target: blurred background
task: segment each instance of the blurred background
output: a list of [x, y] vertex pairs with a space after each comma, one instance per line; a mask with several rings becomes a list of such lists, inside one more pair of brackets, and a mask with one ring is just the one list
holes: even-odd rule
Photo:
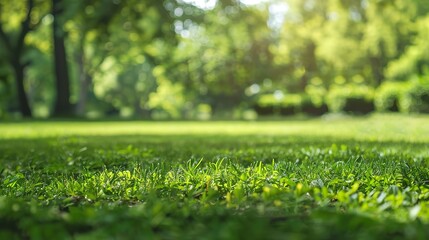
[[56, 117], [166, 119], [253, 119], [266, 117], [296, 115], [315, 116], [331, 113], [365, 114], [376, 111], [382, 112], [429, 113], [429, 4], [424, 0], [221, 0], [0, 0], [0, 119], [11, 119], [26, 117], [43, 118]]

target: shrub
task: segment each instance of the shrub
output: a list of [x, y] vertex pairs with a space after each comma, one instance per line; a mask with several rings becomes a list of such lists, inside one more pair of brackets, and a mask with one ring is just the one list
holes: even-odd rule
[[410, 81], [408, 87], [405, 88], [402, 98], [400, 100], [400, 108], [401, 112], [412, 113], [429, 113], [429, 77], [424, 77]]
[[326, 101], [329, 111], [334, 112], [345, 112], [359, 114], [365, 114], [370, 112], [374, 110], [373, 98], [374, 92], [372, 88], [364, 85], [352, 84], [347, 84], [345, 85], [336, 85], [332, 86], [328, 93]]
[[279, 103], [278, 103], [272, 95], [273, 94], [264, 94], [258, 97], [260, 98], [257, 100], [255, 105], [254, 108], [258, 115], [263, 115], [261, 116], [267, 115], [271, 115], [278, 112]]
[[305, 113], [311, 115], [321, 115], [327, 112], [327, 108], [326, 104], [318, 102], [314, 102], [312, 98], [308, 95], [304, 94], [286, 94], [281, 98], [276, 98], [274, 94], [266, 94], [260, 96], [255, 107], [254, 108], [258, 115], [291, 115], [299, 113]]
[[315, 116], [322, 115], [327, 112], [328, 112], [328, 109], [325, 100], [327, 94], [327, 90], [326, 89], [323, 85], [323, 81], [319, 78], [313, 78], [310, 83], [310, 84], [306, 86], [305, 91], [306, 95], [303, 98], [301, 106], [301, 109], [304, 113]]
[[302, 99], [299, 94], [288, 94], [279, 96], [275, 94], [265, 94], [260, 96], [256, 104], [255, 109], [258, 115], [292, 115], [298, 112]]
[[387, 111], [395, 112], [399, 111], [399, 103], [407, 86], [407, 82], [385, 82], [376, 90], [374, 98], [374, 103], [377, 111], [384, 112], [389, 112]]
[[292, 94], [278, 95], [274, 94], [265, 94], [260, 96], [258, 100], [256, 105], [255, 110], [259, 115], [292, 115], [298, 113], [301, 105], [302, 99], [301, 95], [297, 94]]
[[300, 111], [306, 114], [313, 116], [319, 116], [324, 114], [328, 112], [328, 108], [326, 104], [326, 103], [323, 102], [318, 100], [316, 101], [314, 100], [316, 99], [311, 96], [307, 95], [304, 95], [302, 98]]

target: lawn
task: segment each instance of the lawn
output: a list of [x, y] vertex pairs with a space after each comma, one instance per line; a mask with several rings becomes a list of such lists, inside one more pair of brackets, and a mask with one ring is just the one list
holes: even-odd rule
[[0, 239], [429, 239], [429, 116], [373, 115], [366, 117], [350, 117], [332, 116], [318, 119], [245, 122], [240, 121], [184, 122], [95, 121], [29, 121], [0, 123]]

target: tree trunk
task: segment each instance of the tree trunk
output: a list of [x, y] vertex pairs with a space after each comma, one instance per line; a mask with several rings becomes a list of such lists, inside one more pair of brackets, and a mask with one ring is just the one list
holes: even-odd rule
[[34, 5], [34, 0], [27, 0], [27, 9], [26, 16], [24, 20], [21, 24], [21, 28], [18, 35], [17, 39], [12, 40], [12, 37], [7, 35], [3, 28], [1, 20], [0, 23], [0, 38], [5, 46], [6, 53], [9, 60], [9, 63], [13, 69], [16, 81], [18, 101], [19, 105], [20, 111], [23, 117], [32, 117], [31, 109], [29, 103], [28, 98], [25, 92], [24, 82], [25, 76], [25, 67], [28, 63], [24, 64], [20, 61], [23, 54], [25, 37], [31, 30], [30, 24], [31, 20], [31, 15]]
[[68, 67], [66, 59], [65, 40], [64, 33], [62, 29], [62, 25], [59, 21], [59, 17], [63, 11], [62, 0], [52, 0], [53, 15], [54, 19], [53, 24], [53, 34], [54, 50], [54, 54], [56, 85], [56, 98], [54, 110], [54, 116], [65, 116], [72, 115], [72, 107], [70, 101], [70, 89], [69, 82]]
[[28, 98], [25, 92], [24, 83], [24, 72], [25, 68], [19, 62], [15, 62], [13, 65], [14, 72], [15, 74], [18, 97], [20, 111], [23, 117], [32, 117], [32, 115], [28, 100]]

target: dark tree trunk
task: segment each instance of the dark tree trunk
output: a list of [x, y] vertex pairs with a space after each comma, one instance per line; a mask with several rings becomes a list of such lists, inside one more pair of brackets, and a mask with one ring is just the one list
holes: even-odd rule
[[32, 30], [30, 26], [31, 19], [31, 15], [34, 5], [34, 0], [27, 0], [27, 9], [26, 16], [24, 20], [21, 24], [21, 28], [18, 37], [15, 41], [12, 41], [10, 37], [6, 33], [3, 28], [1, 21], [0, 22], [0, 38], [5, 46], [6, 51], [9, 61], [10, 66], [13, 68], [17, 88], [17, 92], [18, 100], [20, 111], [23, 117], [32, 117], [31, 109], [29, 103], [28, 98], [26, 94], [24, 85], [25, 73], [25, 68], [28, 63], [22, 63], [21, 60], [24, 50], [24, 41], [27, 34]]
[[27, 96], [25, 91], [24, 84], [24, 73], [25, 67], [21, 64], [19, 62], [15, 62], [13, 65], [16, 81], [17, 90], [19, 105], [20, 111], [23, 117], [32, 117], [32, 115]]
[[59, 17], [63, 11], [62, 0], [52, 0], [52, 11], [54, 19], [53, 24], [53, 34], [54, 50], [54, 54], [56, 85], [56, 98], [54, 110], [54, 116], [65, 116], [72, 115], [72, 106], [70, 102], [70, 91], [68, 69], [66, 53], [65, 46], [65, 38], [64, 33], [62, 29], [62, 25], [59, 21]]

